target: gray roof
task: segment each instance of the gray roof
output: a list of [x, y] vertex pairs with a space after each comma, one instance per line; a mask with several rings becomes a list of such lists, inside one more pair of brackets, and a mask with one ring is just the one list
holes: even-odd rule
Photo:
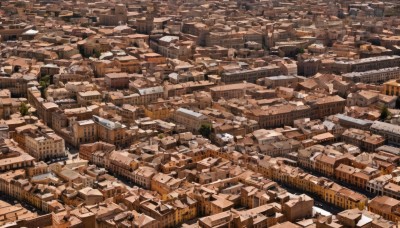
[[332, 130], [335, 126], [335, 123], [331, 122], [332, 121], [325, 120], [323, 123], [324, 126], [327, 127], [328, 130]]
[[348, 73], [341, 75], [344, 77], [350, 78], [357, 77], [366, 77], [371, 75], [372, 74], [388, 72], [399, 71], [400, 69], [400, 67], [394, 67], [390, 68], [385, 68], [376, 70], [372, 70], [363, 72], [354, 72]]
[[177, 112], [181, 112], [188, 115], [198, 118], [203, 117], [204, 115], [200, 113], [187, 109], [183, 108], [179, 108], [178, 107]]
[[174, 40], [179, 40], [179, 37], [177, 36], [165, 36], [161, 38], [158, 40], [166, 42], [170, 42]]
[[400, 135], [400, 126], [392, 124], [379, 121], [375, 121], [371, 126], [371, 129], [387, 132], [387, 133], [398, 134]]
[[126, 127], [126, 126], [116, 122], [111, 121], [95, 115], [93, 115], [93, 117], [94, 121], [103, 126], [109, 129], [114, 130], [112, 129], [122, 128]]
[[374, 151], [382, 151], [397, 155], [400, 155], [400, 148], [395, 147], [386, 145], [384, 145], [379, 147]]
[[339, 121], [341, 120], [349, 122], [362, 126], [368, 125], [372, 125], [373, 123], [373, 121], [360, 119], [355, 118], [342, 114], [337, 114], [336, 116], [339, 120]]
[[280, 80], [289, 79], [293, 79], [297, 77], [293, 76], [287, 75], [289, 76], [283, 75], [278, 76], [266, 77], [266, 79], [273, 80]]
[[141, 89], [138, 90], [139, 94], [142, 95], [154, 94], [159, 93], [163, 93], [163, 91], [164, 91], [162, 86], [158, 86], [156, 87], [152, 87]]
[[400, 56], [396, 56], [395, 55], [391, 56], [379, 56], [367, 58], [353, 60], [347, 61], [341, 61], [343, 60], [336, 61], [336, 63], [343, 64], [350, 64], [367, 63], [373, 63], [373, 62], [386, 60], [393, 59], [399, 59], [400, 57]]

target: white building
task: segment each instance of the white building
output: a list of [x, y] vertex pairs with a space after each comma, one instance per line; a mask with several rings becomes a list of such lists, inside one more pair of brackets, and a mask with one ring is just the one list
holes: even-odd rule
[[383, 195], [384, 186], [392, 179], [392, 175], [388, 174], [387, 175], [383, 175], [373, 179], [367, 182], [366, 188], [367, 190], [368, 191], [377, 195]]

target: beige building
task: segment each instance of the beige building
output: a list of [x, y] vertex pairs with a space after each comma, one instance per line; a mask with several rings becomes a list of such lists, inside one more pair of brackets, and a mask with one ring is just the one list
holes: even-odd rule
[[192, 54], [194, 49], [193, 44], [195, 44], [191, 41], [180, 41], [178, 36], [168, 36], [170, 35], [162, 37], [156, 41], [150, 41], [150, 47], [161, 55], [167, 58], [176, 59], [187, 61], [188, 59], [192, 57]]
[[400, 201], [397, 200], [393, 198], [386, 196], [377, 196], [369, 202], [368, 209], [370, 211], [377, 214], [382, 216], [385, 219], [398, 222], [400, 217], [399, 209], [400, 205]]
[[355, 83], [359, 82], [368, 83], [380, 83], [393, 79], [399, 79], [400, 77], [400, 67], [394, 67], [392, 68], [387, 68], [362, 72], [357, 72], [347, 73], [342, 75], [343, 80], [350, 82], [355, 82]]
[[27, 167], [32, 167], [34, 164], [34, 158], [28, 154], [25, 153], [21, 148], [17, 147], [9, 140], [4, 141], [0, 138], [0, 171], [4, 172], [4, 171]]
[[26, 97], [27, 93], [28, 83], [35, 80], [35, 77], [27, 75], [22, 76], [18, 74], [13, 74], [13, 75], [9, 77], [1, 76], [0, 79], [0, 89], [9, 89], [11, 93], [12, 96], [19, 97]]
[[283, 204], [282, 210], [286, 217], [289, 221], [294, 222], [300, 219], [301, 219], [313, 216], [312, 215], [313, 208], [314, 204], [314, 199], [304, 194], [302, 194], [296, 198], [292, 199], [287, 202]]
[[108, 89], [124, 89], [129, 87], [129, 77], [127, 73], [109, 73], [105, 75], [104, 79], [105, 85], [106, 85]]
[[128, 18], [127, 15], [127, 9], [125, 5], [123, 4], [117, 4], [112, 8], [110, 8], [108, 12], [104, 13], [99, 15], [99, 22], [101, 25], [112, 26], [116, 26], [121, 24], [121, 23], [125, 24], [126, 23]]
[[213, 99], [213, 100], [217, 100], [221, 98], [223, 98], [227, 100], [229, 99], [238, 98], [243, 98], [246, 94], [246, 90], [253, 89], [262, 89], [262, 87], [255, 84], [249, 83], [236, 83], [238, 84], [233, 84], [227, 85], [217, 86], [210, 88], [211, 95]]
[[400, 56], [376, 56], [378, 57], [373, 57], [353, 60], [349, 61], [336, 61], [333, 66], [333, 71], [336, 72], [348, 73], [351, 72], [362, 72], [374, 70], [379, 70], [379, 69], [395, 67], [399, 66], [400, 62]]
[[280, 67], [276, 65], [271, 65], [252, 69], [248, 69], [229, 71], [222, 73], [221, 77], [221, 81], [225, 83], [232, 83], [244, 81], [254, 83], [258, 80], [256, 79], [272, 76], [277, 76], [282, 74], [282, 71]]
[[97, 130], [97, 126], [95, 122], [93, 120], [89, 119], [90, 120], [86, 120], [78, 121], [74, 122], [72, 126], [73, 142], [74, 146], [79, 146], [80, 144], [91, 143], [96, 142], [98, 137]]
[[286, 76], [287, 75], [282, 75], [278, 76], [266, 77], [264, 80], [265, 86], [266, 86], [273, 89], [280, 86], [287, 87], [287, 86], [296, 87], [297, 83], [300, 81], [298, 77], [290, 75]]
[[77, 95], [77, 100], [78, 104], [84, 105], [88, 105], [93, 103], [94, 102], [101, 102], [102, 99], [101, 94], [100, 92], [93, 90], [95, 91], [79, 92]]
[[123, 146], [127, 145], [131, 142], [132, 138], [129, 134], [128, 134], [126, 125], [116, 122], [111, 121], [94, 115], [93, 117], [93, 121], [97, 124], [97, 135], [98, 139], [107, 143], [113, 144], [117, 146]]
[[234, 216], [231, 211], [227, 211], [225, 212], [224, 212], [216, 214], [206, 217], [201, 218], [199, 221], [199, 227], [203, 228], [222, 227], [233, 227], [233, 222]]
[[385, 138], [379, 135], [372, 134], [368, 131], [360, 130], [361, 129], [349, 128], [351, 129], [348, 129], [342, 134], [342, 138], [344, 142], [355, 145], [359, 147], [364, 151], [373, 152], [379, 147], [385, 144]]
[[132, 179], [134, 183], [145, 188], [145, 189], [149, 189], [151, 188], [151, 184], [152, 178], [157, 172], [154, 168], [145, 166], [141, 166], [132, 173]]
[[116, 61], [115, 64], [118, 69], [121, 69], [122, 72], [133, 73], [137, 73], [140, 71], [141, 67], [140, 62], [137, 58], [133, 56], [128, 55], [126, 56], [116, 57], [115, 60]]
[[177, 179], [170, 176], [166, 174], [161, 173], [157, 173], [152, 177], [151, 186], [151, 190], [158, 192], [161, 196], [161, 198], [165, 200], [166, 199], [168, 194], [175, 190], [179, 188], [183, 181], [183, 179]]
[[121, 176], [131, 180], [132, 178], [132, 171], [138, 168], [138, 162], [135, 157], [137, 157], [133, 154], [131, 154], [125, 151], [112, 151], [109, 156], [108, 159], [109, 161], [107, 166], [110, 171], [115, 174], [119, 176]]
[[388, 123], [377, 121], [375, 121], [371, 126], [371, 132], [382, 136], [386, 139], [388, 143], [398, 145], [400, 145], [400, 126]]
[[182, 108], [178, 108], [173, 115], [173, 118], [176, 122], [177, 123], [182, 125], [186, 127], [187, 130], [194, 131], [198, 131], [202, 125], [207, 124], [211, 124], [211, 123], [206, 116], [200, 113], [188, 109]]
[[150, 104], [150, 103], [155, 101], [159, 98], [162, 98], [164, 95], [164, 88], [161, 86], [155, 86], [157, 87], [152, 87], [140, 89], [138, 89], [138, 92], [140, 96], [139, 100], [140, 104]]
[[25, 144], [27, 153], [34, 157], [38, 160], [46, 160], [59, 157], [62, 157], [66, 155], [65, 150], [65, 144], [64, 139], [59, 136], [53, 132], [34, 131], [36, 132], [29, 132], [25, 133]]
[[379, 93], [374, 91], [369, 91], [363, 90], [361, 91], [356, 93], [352, 93], [348, 95], [346, 102], [347, 102], [347, 106], [355, 106], [366, 107], [371, 106], [371, 105], [376, 103], [379, 99]]
[[320, 98], [319, 98], [314, 101], [309, 102], [312, 108], [312, 112], [311, 113], [313, 118], [318, 118], [320, 119], [330, 115], [338, 114], [339, 113], [343, 113], [345, 110], [346, 100], [337, 95], [333, 96], [328, 96]]
[[302, 118], [308, 118], [311, 114], [311, 108], [305, 104], [300, 105], [284, 104], [286, 105], [274, 106], [268, 109], [263, 109], [259, 108], [251, 110], [248, 117], [259, 122], [260, 127], [265, 128], [277, 127], [281, 127], [285, 125], [292, 125], [294, 120]]
[[[392, 95], [399, 96], [400, 90], [400, 80], [391, 80], [384, 83], [383, 84], [383, 89], [382, 93], [388, 95]], [[400, 76], [400, 72], [399, 73], [399, 78]], [[398, 70], [400, 71], [400, 69]]]
[[99, 141], [99, 142], [84, 144], [80, 146], [79, 151], [79, 158], [87, 160], [92, 161], [92, 155], [97, 152], [100, 151], [107, 154], [111, 153], [111, 151], [115, 150], [115, 146], [114, 145]]

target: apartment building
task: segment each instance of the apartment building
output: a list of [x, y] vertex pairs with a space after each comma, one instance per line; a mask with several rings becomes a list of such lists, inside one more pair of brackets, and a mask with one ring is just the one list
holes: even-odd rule
[[[101, 117], [94, 115], [93, 116], [93, 120], [97, 125], [97, 135], [98, 139], [107, 143], [113, 144], [117, 146], [122, 146], [126, 145], [132, 141], [132, 135], [128, 134], [126, 125], [116, 122], [111, 121]], [[89, 132], [91, 131], [90, 129]]]
[[141, 166], [132, 173], [132, 181], [136, 184], [145, 188], [146, 189], [151, 189], [151, 185], [152, 179], [155, 174], [157, 174], [157, 172], [154, 168], [145, 166]]
[[344, 112], [346, 104], [346, 100], [337, 95], [335, 96], [328, 96], [316, 99], [315, 101], [310, 101], [309, 103], [312, 108], [312, 110], [311, 114], [312, 118], [319, 119], [323, 118], [326, 116], [332, 115]]
[[81, 144], [92, 143], [98, 140], [97, 124], [91, 119], [87, 119], [89, 120], [83, 120], [74, 122], [72, 126], [72, 130], [73, 146], [77, 147]]
[[386, 68], [361, 72], [355, 72], [347, 73], [342, 75], [343, 80], [350, 82], [359, 83], [357, 82], [366, 83], [381, 83], [390, 80], [395, 79], [399, 79], [400, 77], [400, 67], [393, 67], [391, 68]]
[[373, 57], [361, 59], [346, 61], [336, 61], [333, 67], [333, 71], [338, 72], [346, 73], [353, 72], [362, 72], [374, 70], [377, 70], [385, 68], [398, 67], [400, 63], [400, 56], [376, 56], [378, 57]]
[[389, 144], [400, 145], [400, 126], [392, 124], [379, 121], [374, 121], [374, 122], [371, 126], [371, 132], [382, 136], [386, 139]]
[[344, 142], [360, 147], [363, 151], [373, 152], [379, 147], [385, 144], [385, 138], [379, 135], [377, 135], [371, 134], [371, 132], [358, 129], [351, 128], [346, 130], [345, 131], [342, 135], [342, 138]]
[[264, 80], [265, 86], [268, 86], [266, 87], [275, 89], [274, 88], [282, 86], [282, 87], [286, 87], [290, 86], [294, 88], [298, 85], [296, 84], [301, 80], [297, 77], [292, 75], [282, 75], [278, 76], [266, 77]]
[[149, 104], [155, 101], [159, 98], [162, 98], [164, 95], [164, 88], [161, 86], [155, 86], [157, 87], [153, 87], [138, 89], [138, 94], [140, 95], [139, 100], [140, 100], [140, 104]]
[[386, 196], [377, 196], [369, 202], [368, 209], [370, 211], [377, 214], [382, 216], [385, 219], [392, 221], [398, 221], [400, 217], [400, 201], [397, 200], [393, 198]]
[[24, 126], [16, 128], [16, 133], [14, 138], [18, 143], [22, 144], [23, 148], [26, 148], [26, 152], [32, 156], [38, 161], [43, 160], [47, 160], [55, 158], [63, 157], [66, 155], [65, 148], [65, 143], [63, 138], [54, 133], [51, 129], [42, 127], [40, 128], [34, 127], [28, 128]]
[[9, 77], [0, 76], [0, 89], [6, 89], [10, 90], [12, 96], [19, 97], [26, 97], [27, 95], [27, 91], [29, 82], [35, 81], [35, 77], [28, 75], [20, 76], [22, 75], [11, 75], [13, 76]]
[[400, 80], [396, 79], [398, 80], [391, 80], [384, 83], [383, 82], [383, 87], [382, 94], [399, 96], [400, 92]]
[[278, 76], [282, 74], [282, 70], [281, 70], [280, 66], [274, 65], [267, 65], [269, 66], [260, 67], [252, 69], [244, 69], [232, 71], [223, 72], [221, 75], [221, 82], [228, 83], [234, 83], [246, 81], [250, 83], [255, 83], [258, 79], [267, 77], [272, 76]]
[[125, 89], [129, 87], [129, 78], [127, 73], [109, 73], [104, 76], [104, 81], [107, 88], [112, 89]]
[[85, 105], [89, 105], [95, 102], [100, 102], [102, 101], [102, 97], [100, 92], [95, 90], [91, 91], [81, 92], [78, 92], [77, 96], [77, 100], [78, 104]]
[[242, 98], [246, 95], [246, 91], [249, 90], [259, 89], [259, 90], [263, 89], [263, 87], [250, 83], [238, 83], [236, 84], [232, 84], [219, 86], [211, 87], [210, 90], [212, 98], [216, 101], [217, 100], [223, 98], [227, 100], [235, 98]]
[[265, 128], [280, 127], [287, 125], [292, 125], [294, 120], [302, 118], [308, 118], [311, 114], [311, 109], [309, 106], [302, 104], [296, 105], [298, 104], [282, 104], [284, 105], [271, 106], [266, 109], [257, 109], [249, 110], [250, 112], [248, 118], [258, 121], [261, 128]]
[[210, 125], [211, 123], [206, 116], [202, 114], [188, 109], [182, 108], [178, 108], [173, 115], [173, 118], [176, 123], [180, 124], [186, 127], [186, 129], [190, 131], [197, 132], [203, 124], [204, 125]]

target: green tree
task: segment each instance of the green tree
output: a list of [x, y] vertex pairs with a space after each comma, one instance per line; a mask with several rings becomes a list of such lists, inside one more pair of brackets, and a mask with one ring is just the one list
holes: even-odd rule
[[50, 85], [51, 81], [51, 79], [50, 75], [46, 75], [40, 78], [39, 82], [41, 85], [45, 85], [46, 87]]
[[19, 110], [22, 116], [25, 116], [29, 114], [29, 107], [25, 104], [27, 103], [22, 102], [20, 106]]
[[51, 81], [51, 79], [49, 75], [44, 75], [46, 76], [41, 77], [39, 81], [40, 88], [39, 89], [41, 93], [42, 98], [45, 98], [45, 92], [46, 88], [50, 85]]
[[95, 58], [99, 58], [101, 56], [101, 52], [99, 50], [95, 49], [93, 55]]
[[381, 110], [381, 113], [380, 118], [383, 120], [387, 119], [391, 114], [387, 107], [388, 106], [383, 106]]
[[44, 99], [46, 99], [45, 93], [46, 87], [40, 86], [39, 90], [41, 94], [41, 97]]
[[297, 53], [304, 54], [302, 53], [306, 53], [305, 52], [304, 48], [298, 48], [297, 51]]
[[211, 138], [210, 137], [212, 131], [212, 127], [211, 124], [205, 124], [201, 125], [201, 126], [199, 130], [199, 132], [203, 137], [207, 138]]

